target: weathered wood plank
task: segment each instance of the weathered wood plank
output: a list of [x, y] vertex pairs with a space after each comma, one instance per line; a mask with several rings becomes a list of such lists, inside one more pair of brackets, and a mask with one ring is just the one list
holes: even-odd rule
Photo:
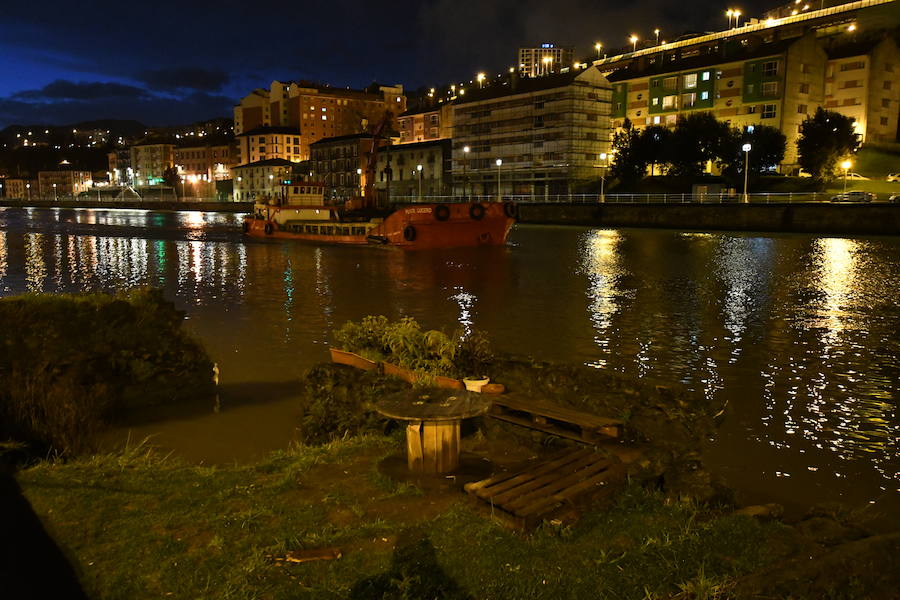
[[[530, 468], [501, 473], [494, 475], [487, 479], [466, 484], [464, 488], [467, 492], [472, 493], [479, 489], [492, 486], [508, 480], [522, 473], [531, 471], [534, 467], [534, 464]], [[553, 454], [545, 458], [542, 464], [555, 465], [561, 460], [570, 460], [570, 456], [574, 453], [571, 449], [567, 449]], [[590, 452], [585, 449], [580, 452]]]
[[529, 494], [523, 495], [504, 505], [507, 510], [513, 511], [516, 515], [525, 517], [535, 511], [529, 507], [544, 504], [548, 499], [561, 498], [550, 502], [561, 502], [569, 496], [565, 494], [568, 489], [577, 486], [582, 486], [583, 482], [593, 480], [597, 477], [603, 475], [611, 464], [607, 461], [590, 465], [581, 471], [570, 476], [561, 478], [540, 489], [536, 490]]
[[494, 398], [494, 405], [512, 410], [531, 413], [549, 418], [595, 428], [615, 426], [620, 427], [624, 423], [619, 419], [597, 415], [544, 402], [518, 398], [513, 394], [507, 394]]
[[593, 456], [587, 455], [577, 460], [563, 465], [537, 477], [533, 478], [492, 497], [494, 502], [505, 505], [514, 499], [552, 483], [561, 477], [576, 473], [580, 470], [593, 463], [595, 460]]
[[580, 460], [593, 453], [588, 449], [583, 449], [551, 462], [544, 463], [536, 468], [531, 469], [520, 472], [515, 476], [490, 487], [476, 489], [475, 492], [479, 497], [486, 499], [492, 498], [498, 494], [521, 485], [537, 477], [541, 477], [558, 469], [564, 468], [568, 464]]

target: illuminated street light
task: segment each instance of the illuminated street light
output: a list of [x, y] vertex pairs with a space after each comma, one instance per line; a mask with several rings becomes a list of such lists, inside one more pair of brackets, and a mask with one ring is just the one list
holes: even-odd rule
[[600, 59], [601, 57], [602, 43], [598, 42], [594, 46], [597, 52], [597, 58]]
[[418, 198], [421, 203], [422, 200], [422, 186], [423, 168], [423, 164], [418, 164], [416, 168], [418, 172]]
[[604, 203], [605, 201], [605, 176], [606, 170], [608, 165], [607, 160], [609, 156], [608, 154], [604, 152], [599, 155], [600, 160], [604, 163], [601, 166], [601, 182], [600, 197], [599, 202]]
[[483, 88], [483, 82], [485, 78], [485, 73], [481, 72], [477, 74], [476, 78], [478, 82], [480, 87]]
[[661, 29], [657, 28], [653, 30], [656, 37], [656, 45], [659, 45], [659, 40], [660, 30]]
[[498, 191], [497, 197], [498, 203], [501, 199], [500, 178], [501, 167], [503, 162], [499, 157], [495, 162], [497, 169], [497, 193]]
[[544, 69], [543, 74], [547, 75], [547, 73], [551, 72], [552, 69], [551, 64], [553, 59], [549, 56], [546, 56], [542, 58], [542, 62], [544, 65]]
[[840, 166], [844, 169], [843, 188], [843, 194], [846, 194], [846, 184], [848, 172], [852, 165], [852, 163], [849, 159], [842, 162]]
[[742, 14], [740, 10], [734, 10], [733, 12], [735, 21], [734, 26], [735, 28], [739, 27], [739, 19]]
[[629, 39], [629, 40], [633, 45], [633, 52], [636, 51], [636, 44], [638, 40], [638, 38], [636, 35], [632, 34]]
[[468, 154], [470, 151], [470, 147], [467, 145], [463, 147], [464, 159], [463, 163], [464, 171], [464, 177], [463, 196], [467, 197], [467, 191], [468, 180], [467, 176]]
[[728, 19], [728, 29], [731, 29], [732, 25], [732, 19], [734, 16], [734, 12], [732, 9], [728, 9], [725, 13]]
[[741, 147], [745, 154], [744, 177], [744, 186], [743, 203], [749, 203], [748, 194], [748, 175], [749, 153], [752, 147], [750, 143], [746, 143]]
[[850, 24], [847, 29], [849, 31], [847, 32], [852, 32], [856, 30], [856, 24]]

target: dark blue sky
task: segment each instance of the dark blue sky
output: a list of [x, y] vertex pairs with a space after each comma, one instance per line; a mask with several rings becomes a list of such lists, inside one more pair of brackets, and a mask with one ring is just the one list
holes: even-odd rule
[[[100, 118], [137, 119], [151, 125], [175, 124], [231, 115], [231, 106], [255, 87], [265, 87], [273, 80], [305, 79], [361, 88], [375, 80], [415, 87], [471, 78], [478, 70], [501, 71], [514, 63], [516, 47], [550, 41], [577, 47], [579, 54], [588, 55], [597, 39], [609, 47], [627, 45], [626, 37], [633, 31], [652, 39], [654, 26], [663, 28], [663, 35], [725, 26], [724, 7], [700, 1], [640, 0], [629, 2], [602, 0], [395, 0], [389, 4], [338, 0], [246, 2], [201, 2], [162, 0], [150, 3], [98, 0], [29, 2], [14, 0], [4, 5], [0, 28], [0, 128], [13, 124], [61, 124]], [[733, 4], [753, 14], [776, 3], [756, 1]]]

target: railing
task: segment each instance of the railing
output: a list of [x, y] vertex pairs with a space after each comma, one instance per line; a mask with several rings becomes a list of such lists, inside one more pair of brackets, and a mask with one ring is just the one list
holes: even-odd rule
[[99, 196], [95, 194], [79, 196], [50, 196], [33, 194], [29, 197], [20, 198], [6, 197], [0, 197], [0, 201], [5, 200], [21, 202], [37, 201], [42, 202], [68, 202], [82, 203], [86, 205], [99, 203], [108, 204], [142, 202], [143, 203], [165, 202], [190, 203], [218, 203], [233, 202], [233, 197], [229, 195], [225, 198], [209, 197], [164, 197], [154, 196], [123, 198], [118, 198], [106, 196]]
[[[742, 203], [743, 195], [717, 194], [684, 194], [606, 194], [602, 196], [596, 194], [536, 195], [502, 195], [502, 201], [522, 204], [539, 203], [584, 204], [735, 204]], [[747, 199], [749, 204], [814, 203], [829, 202], [835, 194], [823, 192], [787, 192], [785, 193], [759, 193], [749, 194]], [[497, 195], [465, 196], [391, 196], [391, 202], [403, 204], [424, 203], [485, 203], [498, 201]]]

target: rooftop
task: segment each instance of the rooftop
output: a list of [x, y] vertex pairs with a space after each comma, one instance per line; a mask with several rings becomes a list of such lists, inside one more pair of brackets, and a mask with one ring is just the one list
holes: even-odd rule
[[268, 159], [245, 164], [232, 167], [232, 170], [256, 167], [267, 167], [290, 166], [297, 165], [289, 160], [276, 158], [277, 159]]
[[300, 134], [299, 128], [276, 126], [265, 126], [261, 127], [258, 127], [248, 131], [238, 134], [237, 137], [254, 135], [275, 134]]

